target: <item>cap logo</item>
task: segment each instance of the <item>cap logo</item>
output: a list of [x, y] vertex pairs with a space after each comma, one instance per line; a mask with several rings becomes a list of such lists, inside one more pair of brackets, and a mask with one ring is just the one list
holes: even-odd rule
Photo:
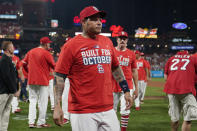
[[123, 35], [126, 33], [122, 32], [122, 36]]
[[93, 9], [97, 11], [100, 11], [94, 6], [93, 5]]

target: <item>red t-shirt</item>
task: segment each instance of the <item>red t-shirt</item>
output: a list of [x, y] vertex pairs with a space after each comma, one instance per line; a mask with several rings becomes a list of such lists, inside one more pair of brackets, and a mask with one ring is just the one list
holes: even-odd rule
[[55, 79], [54, 78], [54, 74], [53, 76], [54, 71], [51, 67], [50, 71], [49, 80]]
[[[119, 62], [124, 74], [130, 89], [133, 89], [133, 85], [132, 78], [133, 78], [132, 73], [132, 69], [137, 68], [136, 63], [136, 57], [134, 52], [128, 49], [127, 49], [124, 51], [119, 51], [116, 49], [115, 48], [115, 52], [117, 56], [117, 58], [119, 61]], [[121, 92], [122, 90], [118, 83], [113, 79], [114, 85], [113, 83], [114, 87], [114, 92]]]
[[24, 65], [23, 63], [24, 69], [27, 69], [28, 77], [28, 85], [39, 85], [48, 86], [49, 84], [49, 78], [50, 68], [53, 68], [54, 70], [55, 64], [54, 60], [53, 58], [49, 51], [45, 50], [46, 49], [40, 48], [39, 47], [31, 50], [27, 53], [23, 61], [24, 61]]
[[17, 70], [21, 69], [20, 68], [20, 61], [19, 57], [18, 57], [14, 55], [12, 58], [12, 60], [15, 65]]
[[166, 64], [165, 67], [165, 74], [168, 76], [165, 84], [164, 91], [165, 92], [168, 94], [180, 94], [193, 93], [195, 96], [196, 92], [194, 87], [195, 79], [195, 71], [197, 71], [197, 58], [191, 56], [187, 54], [181, 54], [179, 53], [174, 56], [170, 58], [169, 59]]
[[63, 74], [67, 74], [70, 81], [70, 89], [68, 101], [68, 108], [69, 112], [74, 113], [92, 113], [105, 111], [113, 109], [113, 100], [112, 77], [112, 67], [118, 67], [119, 63], [115, 55], [113, 45], [110, 39], [106, 37], [99, 35], [96, 36], [96, 39], [84, 38], [81, 34], [72, 39], [67, 42], [62, 48], [55, 70], [55, 72], [61, 73]]
[[[197, 83], [197, 75], [196, 73], [195, 79], [195, 83]], [[194, 55], [192, 56], [197, 58], [197, 53], [193, 54]]]
[[25, 79], [29, 78], [28, 77], [26, 70], [23, 68], [23, 65], [24, 61], [22, 59], [20, 62], [20, 67], [22, 67], [22, 71]]
[[141, 58], [137, 60], [138, 59], [136, 59], [138, 74], [138, 80], [146, 80], [146, 73], [145, 69], [147, 68], [147, 64], [143, 58]]
[[[150, 74], [151, 67], [149, 62], [145, 59], [144, 60], [147, 66], [148, 72]], [[147, 81], [147, 76], [145, 71], [145, 81]]]

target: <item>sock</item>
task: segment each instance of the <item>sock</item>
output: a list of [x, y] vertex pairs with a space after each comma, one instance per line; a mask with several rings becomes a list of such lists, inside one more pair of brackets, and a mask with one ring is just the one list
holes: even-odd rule
[[129, 115], [122, 115], [121, 118], [121, 131], [126, 131], [128, 124], [129, 119]]

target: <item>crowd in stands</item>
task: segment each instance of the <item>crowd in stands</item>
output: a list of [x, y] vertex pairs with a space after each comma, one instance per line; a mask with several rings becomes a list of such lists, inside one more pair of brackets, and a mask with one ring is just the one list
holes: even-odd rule
[[150, 54], [146, 55], [146, 58], [149, 62], [151, 66], [151, 70], [164, 70], [165, 65], [166, 61], [174, 54], [166, 54], [152, 53], [154, 54]]
[[21, 34], [22, 30], [22, 25], [21, 27], [18, 23], [10, 22], [0, 22], [0, 34], [5, 35], [10, 35]]
[[15, 14], [16, 15], [18, 11], [18, 9], [19, 7], [11, 2], [5, 1], [1, 3], [0, 4], [0, 14], [8, 14], [12, 15]]

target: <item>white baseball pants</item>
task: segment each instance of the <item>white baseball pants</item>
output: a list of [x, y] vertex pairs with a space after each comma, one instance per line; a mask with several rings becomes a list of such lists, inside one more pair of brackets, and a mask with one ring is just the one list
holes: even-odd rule
[[54, 88], [53, 83], [54, 85], [54, 79], [51, 79], [49, 82], [48, 94], [49, 94], [51, 106], [51, 109], [54, 109]]
[[114, 110], [112, 108], [111, 110], [97, 113], [93, 113], [77, 114], [71, 113], [70, 118], [72, 129], [72, 131], [120, 131], [120, 124], [118, 120], [117, 116]]
[[68, 119], [69, 121], [70, 117], [70, 113], [68, 111], [68, 96], [70, 87], [70, 83], [68, 78], [66, 78], [65, 83], [64, 90], [62, 96], [62, 109], [64, 114], [64, 118]]
[[[129, 115], [130, 114], [130, 110], [125, 110], [126, 108], [126, 102], [124, 97], [124, 93], [122, 92], [115, 92], [114, 91], [113, 96], [114, 105], [113, 106], [116, 113], [117, 111], [117, 109], [119, 101], [120, 101], [120, 114], [123, 115]], [[134, 90], [130, 90], [130, 95], [133, 96], [133, 94]]]
[[144, 86], [145, 84], [144, 85], [144, 80], [139, 80], [138, 83], [138, 96], [135, 100], [135, 107], [140, 107], [140, 101], [143, 95]]
[[146, 92], [147, 82], [144, 82], [144, 84], [143, 89], [144, 87], [143, 92], [141, 99], [142, 100], [144, 100], [145, 92]]
[[48, 86], [33, 85], [29, 85], [29, 103], [30, 101], [29, 108], [29, 113], [28, 117], [29, 121], [29, 124], [35, 124], [36, 114], [36, 106], [38, 102], [39, 115], [38, 118], [37, 125], [41, 125], [46, 123], [46, 115], [48, 103]]
[[18, 97], [16, 97], [14, 96], [11, 103], [12, 111], [13, 114], [19, 107], [18, 108], [19, 102], [18, 101]]

